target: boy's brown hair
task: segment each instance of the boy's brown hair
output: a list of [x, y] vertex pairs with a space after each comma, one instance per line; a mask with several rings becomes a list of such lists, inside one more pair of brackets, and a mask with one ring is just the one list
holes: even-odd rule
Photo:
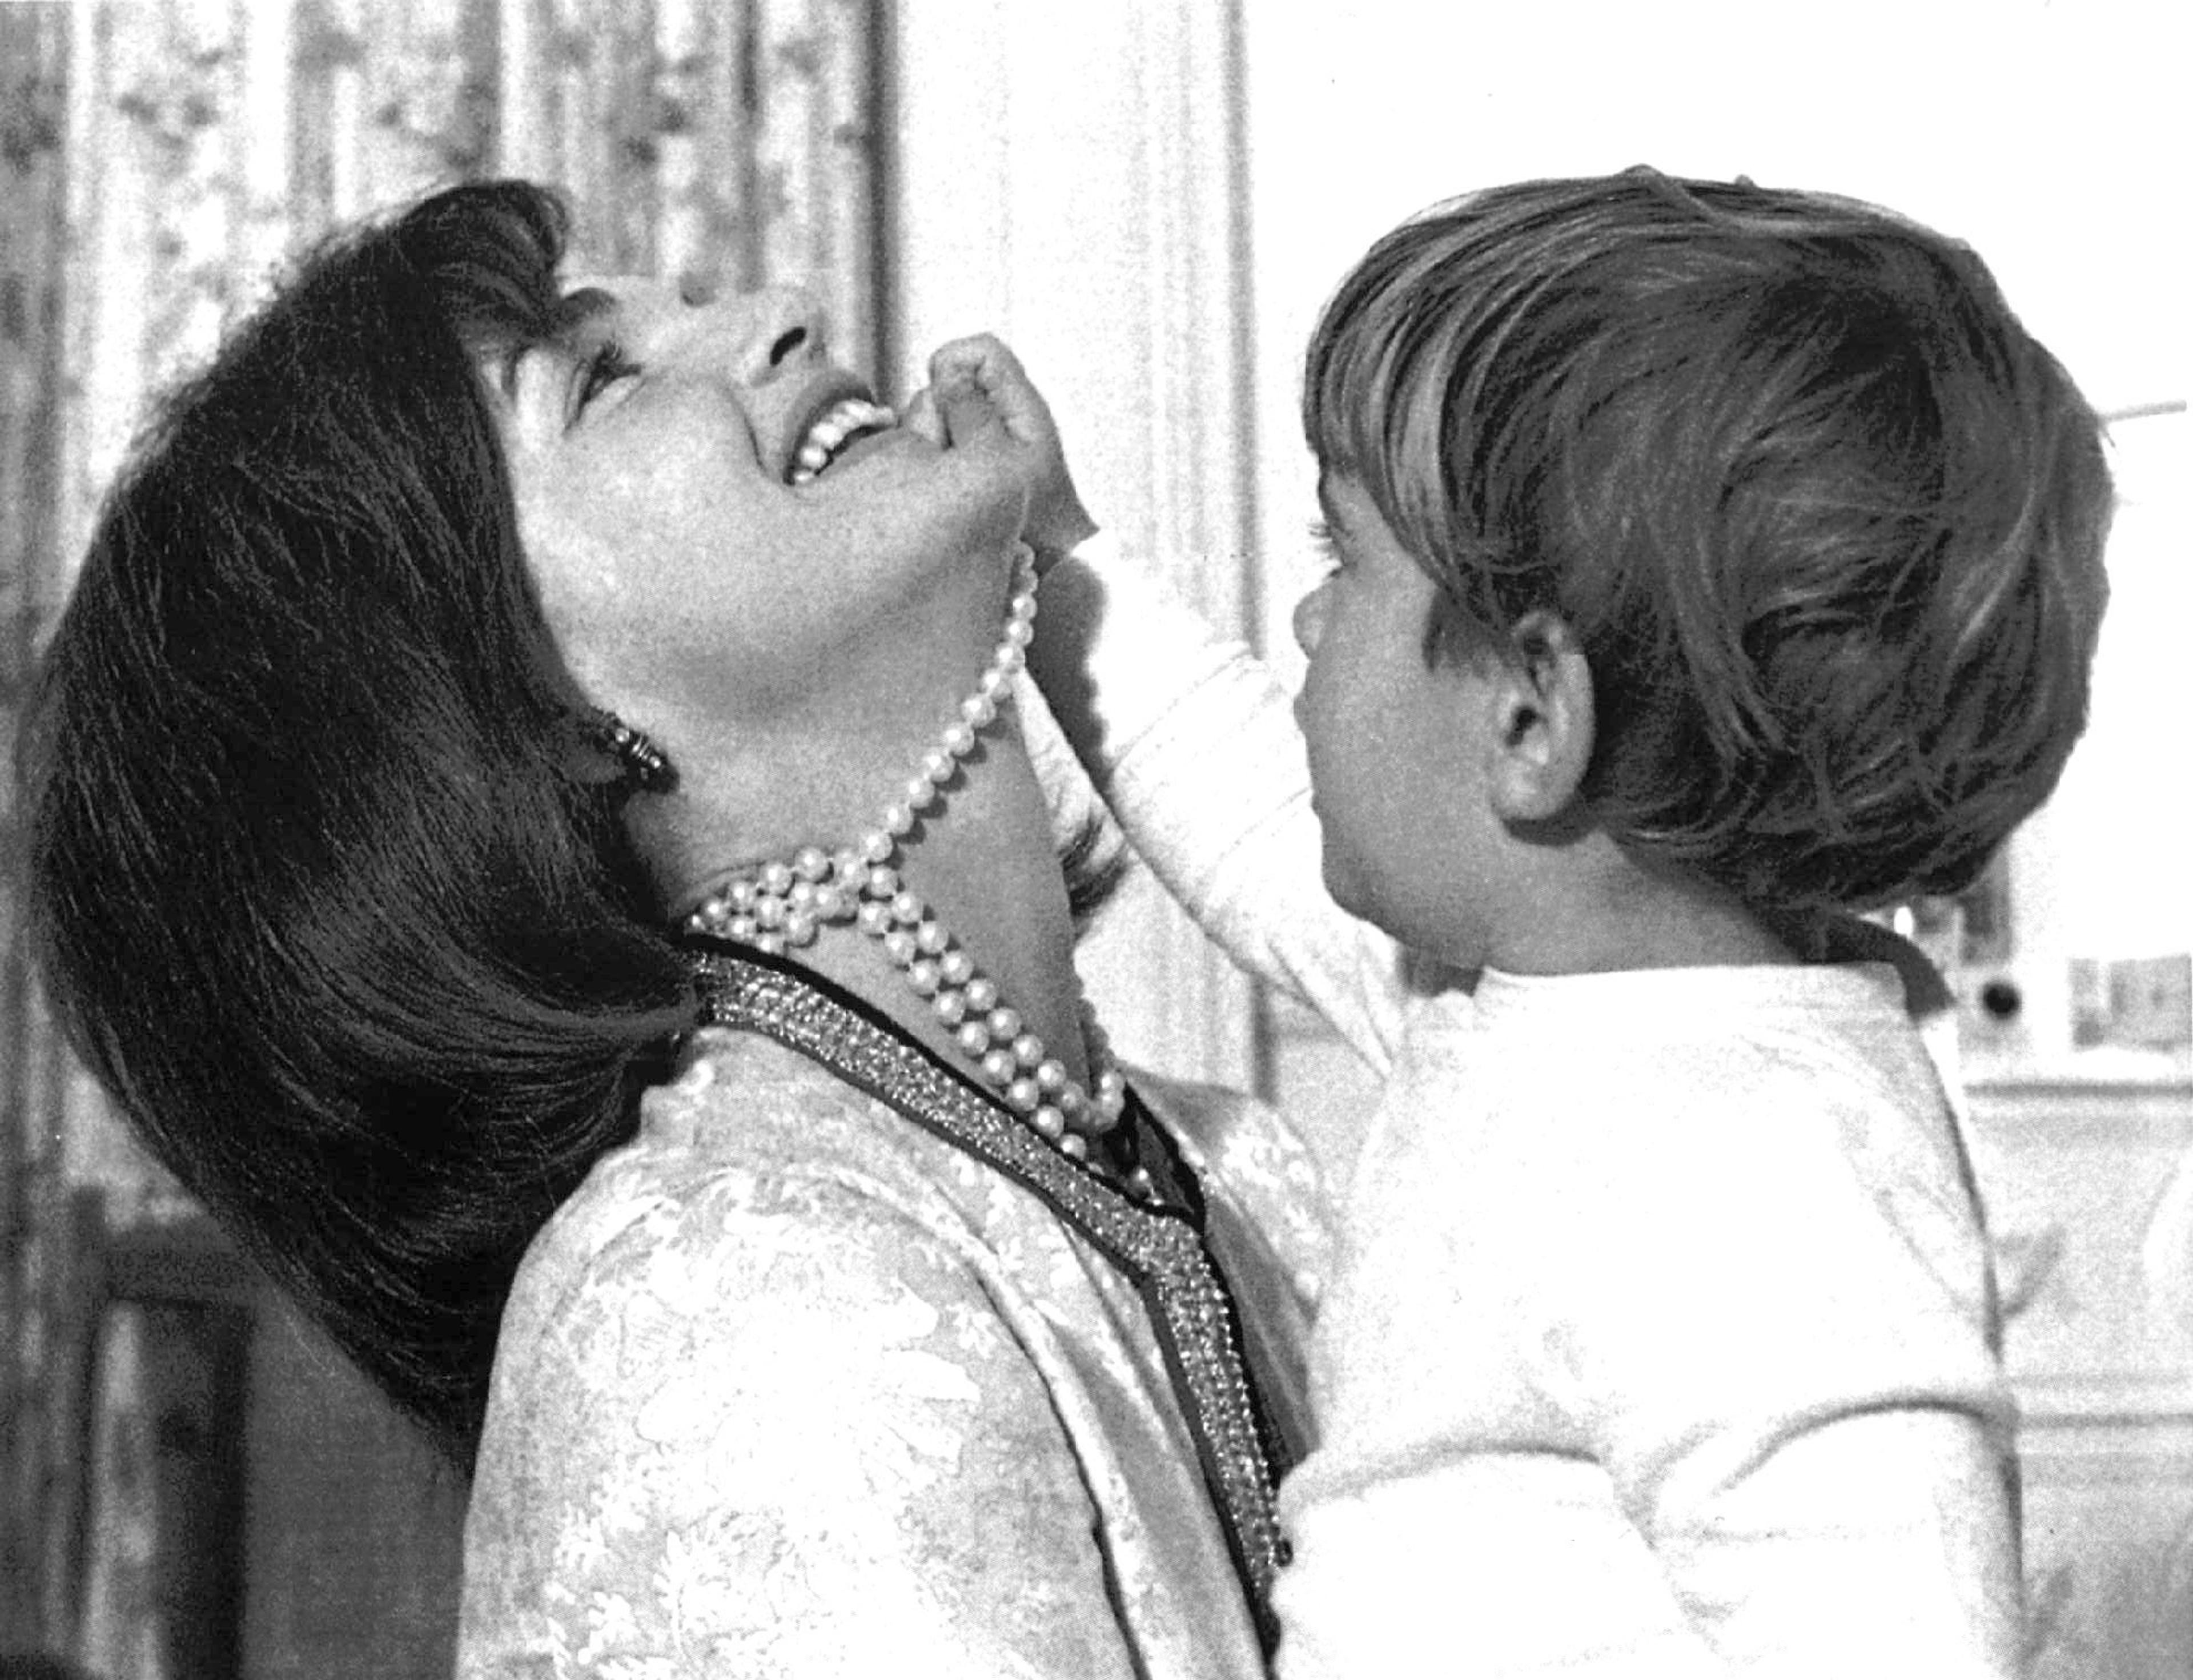
[[1308, 352], [1303, 418], [1325, 470], [1356, 479], [1441, 593], [1424, 645], [1431, 660], [1496, 642], [1529, 611], [1555, 611], [1577, 636], [1593, 671], [1597, 742], [1579, 794], [1587, 816], [1635, 854], [1681, 864], [1764, 909], [1864, 908], [1963, 888], [2054, 785], [2085, 720], [2089, 668], [2107, 589], [2101, 558], [2112, 500], [2097, 418], [2058, 363], [2018, 325], [1981, 261], [1965, 247], [1870, 206], [1823, 195], [1671, 179], [1643, 169], [1608, 178], [1520, 183], [1435, 207], [1377, 241], [1328, 303]]

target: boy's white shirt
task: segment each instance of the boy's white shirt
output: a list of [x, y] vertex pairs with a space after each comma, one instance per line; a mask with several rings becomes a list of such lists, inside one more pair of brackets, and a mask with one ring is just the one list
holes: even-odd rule
[[[1396, 943], [1335, 907], [1323, 892], [1316, 820], [1308, 806], [1308, 763], [1283, 690], [1241, 645], [1222, 641], [1151, 578], [1100, 539], [1063, 565], [1098, 564], [1108, 605], [1086, 657], [1104, 742], [1090, 774], [1121, 816], [1139, 853], [1215, 940], [1245, 968], [1307, 1003], [1383, 1077], [1394, 1071], [1413, 1013], [1437, 1018], [1433, 1035], [1472, 1026], [1473, 1000], [1453, 992], [1424, 1006], [1408, 986], [1406, 962]], [[1281, 1674], [1372, 1672], [1406, 1654], [1376, 1644], [1377, 1616], [1356, 1617], [1345, 1569], [1320, 1566], [1293, 1584], [1325, 1595], [1295, 1594], [1297, 1631], [1339, 1632], [1338, 1644], [1281, 1646]], [[1973, 1534], [1913, 1540], [1921, 1552], [1945, 1544], [1993, 1583], [1974, 1618], [1996, 1629], [1984, 1643], [2001, 1656], [2002, 1594], [2016, 1598], [2015, 1571], [2003, 1585], [2008, 1538], [1982, 1521]], [[1352, 1547], [1334, 1541], [1351, 1506], [1346, 1498], [1303, 1500], [1332, 1460], [1306, 1466], [1290, 1505], [1310, 1545], [1344, 1561]], [[1859, 1443], [1864, 1431], [1830, 1431], [1834, 1444], [1864, 1446], [1847, 1467], [1814, 1452], [1812, 1470], [1827, 1464], [1827, 1482], [1927, 1446], [1927, 1418], [1885, 1443]], [[1397, 1507], [1365, 1508], [1362, 1557], [1373, 1560], [1373, 1574], [1425, 1549], [1413, 1538], [1380, 1563], [1377, 1555], [1411, 1526]], [[1962, 1401], [1999, 1432], [2008, 1402], [1983, 1364], [1966, 1372]], [[2011, 1671], [1988, 1660], [1961, 1661], [1953, 1626], [1931, 1649], [1927, 1673], [1978, 1675]], [[1665, 1653], [1669, 1673], [1715, 1672], [1680, 1640]], [[1954, 1020], [1942, 1014], [1926, 1035], [1938, 1064], [1953, 1040]], [[1809, 1672], [1792, 1652], [1778, 1662], [1755, 1646], [1761, 1672]], [[1885, 934], [1877, 951], [1906, 968], [1916, 951]], [[1411, 1497], [1406, 1477], [1389, 1480], [1377, 1499]], [[1864, 1587], [1862, 1567], [1836, 1583], [1847, 1590]], [[1558, 1592], [1540, 1607], [1549, 1614], [1562, 1609]]]
[[1990, 1349], [1987, 1253], [1964, 1192], [1957, 1141], [1887, 967], [1835, 964], [1526, 978], [1487, 974], [1466, 1011], [1438, 999], [1419, 1007], [1348, 1197], [1341, 1266], [1314, 1334], [1311, 1397], [1323, 1442], [1282, 1489], [1281, 1512], [1297, 1551], [1279, 1586], [1281, 1680], [1402, 1672], [1444, 1637], [1461, 1642], [1474, 1673], [1671, 1674], [2006, 1676], [2018, 1671], [2020, 1610], [2006, 1477], [2013, 1408]]

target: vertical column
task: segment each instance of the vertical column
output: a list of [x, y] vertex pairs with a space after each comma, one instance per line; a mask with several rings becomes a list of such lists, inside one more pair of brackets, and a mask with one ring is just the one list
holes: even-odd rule
[[[1038, 0], [995, 0], [988, 6], [906, 0], [893, 10], [894, 164], [888, 208], [890, 325], [900, 390], [919, 381], [925, 356], [942, 338], [994, 329], [1017, 349], [1059, 416], [1080, 487], [1096, 517], [1159, 563], [1225, 631], [1245, 634], [1253, 599], [1245, 548], [1249, 409], [1240, 347], [1245, 319], [1239, 24], [1231, 0], [1139, 0], [1103, 8], [1062, 8]], [[1254, 1086], [1259, 1076], [1254, 991], [1146, 878], [1121, 895], [1080, 956], [1085, 979], [1123, 1056], [1189, 1078]]]
[[229, 220], [227, 263], [236, 283], [225, 305], [230, 318], [259, 301], [286, 254], [294, 238], [292, 163], [292, 96], [296, 89], [295, 0], [231, 0], [229, 33], [237, 60], [235, 109], [226, 133], [226, 169], [233, 186]]
[[814, 280], [827, 302], [835, 345], [842, 359], [873, 375], [879, 374], [875, 243], [877, 154], [875, 60], [878, 9], [873, 0], [824, 0], [823, 96], [818, 110], [817, 139], [827, 181], [827, 201], [816, 207], [816, 246], [822, 268]]
[[[51, 1030], [39, 1005], [25, 940], [21, 883], [0, 877], [0, 1644], [29, 1648], [60, 1634], [69, 1620], [62, 1559], [74, 1466], [66, 1454], [71, 1394], [55, 1333], [69, 1283], [50, 1053]], [[11, 140], [0, 199], [0, 286], [20, 305], [0, 326], [0, 739], [11, 745], [40, 630], [49, 620], [59, 482], [56, 419], [63, 363], [61, 309], [72, 13], [59, 5], [0, 9], [0, 86]], [[14, 859], [26, 815], [16, 801], [12, 753], [0, 746], [0, 842]]]

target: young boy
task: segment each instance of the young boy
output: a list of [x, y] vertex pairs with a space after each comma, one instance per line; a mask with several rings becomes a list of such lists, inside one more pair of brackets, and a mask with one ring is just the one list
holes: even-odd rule
[[[1295, 616], [1309, 664], [1291, 734], [1274, 688], [1239, 649], [1215, 646], [1118, 565], [1054, 569], [1034, 668], [1137, 849], [1236, 958], [1306, 996], [1376, 1060], [1399, 1038], [1389, 1083], [1367, 1134], [1311, 1357], [1320, 1443], [1282, 1490], [1295, 1558], [1279, 1584], [1280, 1675], [2013, 1676], [2022, 1644], [2011, 1427], [1982, 1223], [1949, 1105], [1908, 1015], [1906, 989], [1847, 915], [1964, 886], [2053, 786], [2083, 722], [2110, 496], [2095, 417], [1966, 249], [1850, 201], [1632, 173], [1602, 180], [1524, 183], [1439, 207], [1382, 238], [1341, 285], [1309, 346], [1303, 409], [1337, 568]], [[1416, 954], [1476, 976], [1470, 990], [1412, 998], [1377, 941], [1308, 890], [1303, 755], [1331, 898]], [[1046, 529], [1076, 503], [1062, 470], [1036, 504]]]

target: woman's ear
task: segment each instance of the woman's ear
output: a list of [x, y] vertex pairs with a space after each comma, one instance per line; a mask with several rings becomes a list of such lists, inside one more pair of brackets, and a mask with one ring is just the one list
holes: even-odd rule
[[1555, 613], [1535, 609], [1522, 617], [1509, 634], [1508, 645], [1490, 656], [1497, 661], [1496, 726], [1490, 784], [1495, 814], [1509, 822], [1543, 822], [1560, 815], [1575, 798], [1590, 761], [1596, 736], [1592, 675], [1583, 649], [1566, 622]]

